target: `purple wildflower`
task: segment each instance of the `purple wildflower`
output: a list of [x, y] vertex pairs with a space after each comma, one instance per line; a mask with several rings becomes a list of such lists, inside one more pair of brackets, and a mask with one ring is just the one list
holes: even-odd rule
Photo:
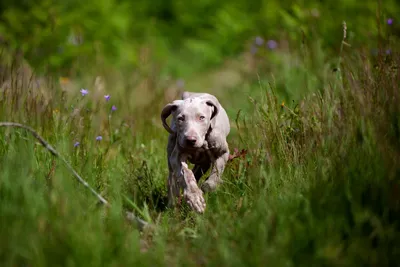
[[109, 95], [105, 95], [104, 97], [107, 102], [109, 101], [111, 96]]
[[257, 53], [258, 49], [256, 46], [252, 45], [250, 49], [250, 53], [253, 55], [255, 55]]
[[392, 25], [393, 23], [393, 19], [391, 18], [390, 17], [387, 21], [388, 26], [389, 25]]
[[102, 140], [102, 136], [97, 136], [96, 139], [97, 141], [101, 141]]
[[176, 84], [178, 88], [183, 88], [185, 84], [185, 81], [182, 79], [178, 79], [180, 80], [177, 80]]
[[272, 50], [276, 48], [277, 48], [278, 44], [275, 40], [268, 40], [267, 45], [268, 48]]
[[388, 55], [392, 54], [391, 53], [391, 49], [388, 49], [384, 52]]
[[74, 147], [76, 147], [80, 145], [80, 142], [76, 142], [74, 145]]
[[88, 94], [88, 90], [87, 89], [83, 89], [83, 87], [80, 91], [83, 97], [84, 96]]
[[111, 108], [112, 111], [116, 111], [117, 109], [117, 108], [114, 104]]
[[258, 47], [259, 46], [263, 45], [264, 41], [264, 39], [262, 37], [258, 36], [255, 38], [255, 43]]

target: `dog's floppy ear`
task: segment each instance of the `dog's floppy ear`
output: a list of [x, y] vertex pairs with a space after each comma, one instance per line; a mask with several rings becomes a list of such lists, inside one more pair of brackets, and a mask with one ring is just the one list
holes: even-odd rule
[[166, 120], [174, 110], [176, 110], [180, 104], [184, 101], [180, 100], [176, 100], [171, 103], [167, 104], [163, 109], [161, 113], [161, 118], [163, 126], [169, 133], [173, 134], [175, 133], [167, 123]]
[[212, 123], [212, 126], [214, 126], [215, 122], [215, 118], [219, 112], [220, 106], [220, 104], [218, 100], [215, 96], [208, 94], [206, 94], [206, 95], [202, 97], [207, 105], [211, 106], [212, 110], [212, 113], [210, 119]]

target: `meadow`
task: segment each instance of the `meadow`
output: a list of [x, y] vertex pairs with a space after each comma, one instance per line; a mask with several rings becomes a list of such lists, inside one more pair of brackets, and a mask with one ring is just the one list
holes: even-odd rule
[[[247, 24], [238, 14], [245, 2], [235, 8], [224, 1], [210, 6], [220, 11], [216, 21], [201, 4], [191, 4], [185, 17], [182, 1], [169, 1], [179, 10], [170, 24], [154, 23], [137, 10], [132, 11], [137, 21], [127, 35], [128, 1], [102, 1], [84, 9], [53, 5], [43, 0], [39, 9], [33, 6], [25, 14], [11, 3], [0, 5], [1, 60], [0, 72], [0, 266], [398, 266], [400, 255], [400, 60], [399, 52], [400, 19], [393, 16], [400, 7], [395, 1], [390, 1], [390, 8], [379, 1], [359, 6], [352, 1], [338, 1], [342, 4], [334, 9], [328, 2], [311, 9], [317, 1], [286, 7], [286, 1], [270, 1], [270, 6], [279, 16], [253, 8], [243, 9], [243, 15], [255, 15]], [[173, 209], [167, 207], [167, 169], [166, 149], [168, 134], [161, 125], [160, 114], [163, 106], [179, 97], [183, 90], [213, 93], [217, 96], [230, 117], [231, 132], [228, 138], [231, 156], [223, 176], [223, 184], [214, 192], [206, 195], [207, 211], [200, 216], [183, 204]], [[96, 32], [94, 23], [80, 26], [86, 37], [83, 46], [67, 45], [60, 54], [51, 45], [63, 43], [61, 37], [72, 18], [82, 18], [88, 11], [99, 20], [107, 17], [103, 33]], [[52, 36], [46, 34], [47, 26], [36, 31], [37, 39], [27, 39], [31, 24], [22, 29], [14, 18], [21, 15], [21, 21], [46, 20], [43, 7], [59, 15], [60, 30]], [[56, 156], [26, 129], [7, 126], [1, 122], [16, 122], [30, 127], [56, 150]], [[160, 0], [155, 8], [143, 9], [155, 18], [165, 18], [168, 5]], [[196, 16], [196, 12], [213, 22], [217, 33], [213, 36]], [[278, 17], [283, 24], [268, 32], [263, 32], [263, 15], [270, 24]], [[106, 201], [106, 205], [76, 178], [75, 172]], [[172, 49], [166, 40], [179, 40], [187, 46]], [[118, 26], [118, 39], [108, 38]], [[325, 16], [330, 22], [318, 23]], [[144, 36], [137, 33], [146, 28]]]

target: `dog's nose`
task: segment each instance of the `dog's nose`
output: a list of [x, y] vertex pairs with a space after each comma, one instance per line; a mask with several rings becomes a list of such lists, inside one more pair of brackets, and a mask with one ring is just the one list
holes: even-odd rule
[[198, 139], [194, 136], [187, 136], [186, 139], [187, 144], [192, 146], [195, 145], [195, 144], [197, 140]]

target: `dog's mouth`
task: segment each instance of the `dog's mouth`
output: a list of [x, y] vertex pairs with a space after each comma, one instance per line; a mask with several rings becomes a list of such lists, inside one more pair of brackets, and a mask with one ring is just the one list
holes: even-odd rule
[[188, 142], [187, 140], [183, 139], [180, 138], [178, 142], [178, 143], [181, 148], [188, 149], [197, 149], [201, 147], [202, 147], [203, 143], [198, 140], [195, 142], [190, 142], [190, 141]]
[[183, 144], [179, 143], [179, 146], [186, 149], [196, 149], [202, 147], [196, 143], [197, 144], [189, 144], [185, 142]]

